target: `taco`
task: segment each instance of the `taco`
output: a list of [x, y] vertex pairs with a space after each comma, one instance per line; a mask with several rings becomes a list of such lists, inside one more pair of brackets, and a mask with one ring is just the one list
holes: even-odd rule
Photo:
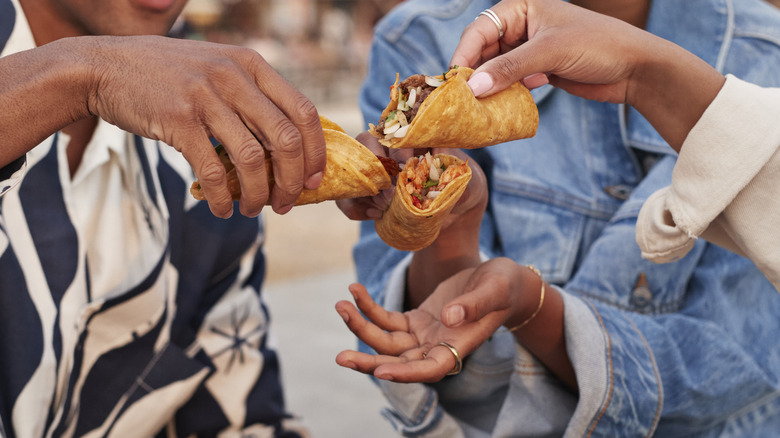
[[422, 148], [445, 147], [472, 149], [534, 136], [538, 125], [538, 110], [529, 90], [519, 82], [500, 92], [484, 98], [476, 98], [466, 82], [474, 71], [470, 68], [457, 66], [438, 76], [414, 75], [399, 83], [399, 74], [391, 88], [390, 101], [376, 125], [369, 124], [369, 132], [377, 138], [382, 145], [393, 148]]
[[[391, 188], [391, 178], [401, 170], [393, 159], [378, 157], [359, 142], [345, 133], [341, 127], [320, 115], [327, 151], [327, 161], [321, 184], [314, 190], [304, 189], [294, 205], [305, 205], [326, 201], [377, 195], [380, 190]], [[227, 172], [228, 186], [234, 201], [240, 199], [241, 189], [237, 173], [223, 145], [217, 145], [216, 150]], [[198, 181], [194, 181], [190, 189], [191, 195], [197, 200], [207, 200]], [[270, 190], [273, 186], [274, 180], [271, 160], [267, 158], [265, 162]]]
[[429, 151], [425, 155], [410, 158], [399, 173], [393, 198], [390, 206], [381, 219], [375, 220], [375, 227], [378, 234], [385, 243], [399, 250], [415, 251], [425, 248], [435, 241], [440, 232], [443, 220], [451, 211], [465, 190], [471, 178], [471, 170], [467, 163], [454, 156], [447, 154], [431, 155]]

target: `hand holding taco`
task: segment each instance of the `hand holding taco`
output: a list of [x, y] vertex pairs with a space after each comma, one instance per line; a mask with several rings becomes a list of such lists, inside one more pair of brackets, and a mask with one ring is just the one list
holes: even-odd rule
[[[324, 117], [320, 117], [326, 144], [327, 162], [322, 181], [318, 188], [313, 190], [304, 189], [294, 205], [304, 205], [326, 201], [370, 196], [374, 196], [381, 190], [391, 188], [391, 177], [396, 175], [400, 169], [394, 160], [377, 156], [356, 140], [348, 135], [338, 125]], [[236, 171], [225, 149], [219, 144], [216, 150], [227, 172], [228, 184], [233, 200], [240, 200], [241, 188]], [[199, 184], [196, 180], [189, 189], [194, 199], [207, 200]], [[266, 170], [270, 188], [274, 183], [271, 161], [266, 159]]]
[[476, 98], [467, 83], [474, 70], [467, 67], [454, 67], [440, 76], [414, 75], [399, 83], [399, 74], [391, 90], [390, 101], [376, 125], [370, 124], [370, 133], [378, 138], [382, 145], [392, 148], [422, 148], [445, 147], [471, 149], [534, 136], [538, 125], [538, 110], [529, 90], [520, 83], [515, 83], [505, 90], [484, 98]]
[[441, 230], [444, 220], [457, 203], [470, 181], [472, 172], [467, 162], [448, 154], [433, 154], [429, 152], [424, 155], [410, 158], [399, 173], [393, 198], [390, 206], [381, 218], [375, 221], [376, 232], [384, 242], [398, 250], [417, 251], [426, 247], [435, 241]]

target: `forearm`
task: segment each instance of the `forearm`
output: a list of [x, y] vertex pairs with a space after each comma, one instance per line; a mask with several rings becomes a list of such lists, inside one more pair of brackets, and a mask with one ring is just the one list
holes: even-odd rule
[[[523, 302], [519, 310], [512, 313], [505, 324], [509, 329], [516, 328], [513, 332], [515, 339], [537, 358], [571, 390], [577, 391], [577, 381], [575, 372], [567, 352], [564, 319], [564, 304], [561, 296], [556, 289], [545, 283], [532, 271], [528, 270], [526, 277], [528, 286], [524, 289], [535, 293], [523, 294]], [[545, 289], [542, 297], [542, 288]], [[538, 313], [533, 314], [538, 308]]]
[[66, 126], [90, 115], [87, 106], [90, 70], [80, 57], [79, 43], [74, 39], [59, 41], [34, 49], [21, 52], [0, 58], [0, 77], [5, 78], [0, 83], [0, 106], [3, 110], [0, 114], [0, 129], [3, 133], [4, 146], [0, 150], [0, 167], [4, 166], [23, 155], [53, 133]]
[[637, 109], [654, 127], [673, 149], [679, 152], [685, 138], [718, 93], [725, 81], [725, 77], [704, 61], [679, 46], [656, 37], [652, 37], [652, 44], [647, 44], [646, 57], [636, 64], [627, 92], [627, 103]]
[[480, 204], [459, 216], [452, 224], [443, 229], [440, 235], [433, 244], [415, 253], [408, 270], [407, 278], [405, 308], [410, 309], [418, 307], [434, 290], [441, 282], [464, 269], [478, 266], [481, 262], [479, 248], [479, 229], [485, 206]]

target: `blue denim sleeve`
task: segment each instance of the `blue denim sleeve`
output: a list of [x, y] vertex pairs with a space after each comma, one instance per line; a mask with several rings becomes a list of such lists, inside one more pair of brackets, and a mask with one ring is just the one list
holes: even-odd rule
[[[578, 322], [567, 313], [567, 342], [578, 377], [587, 379], [580, 383], [580, 405], [599, 400], [600, 406], [588, 408], [586, 418], [573, 417], [573, 422], [590, 421], [586, 428], [595, 435], [644, 436], [654, 432], [659, 436], [717, 436], [727, 430], [739, 434], [778, 428], [777, 412], [780, 407], [780, 349], [776, 341], [780, 328], [780, 297], [751, 261], [704, 241], [697, 242], [690, 254], [677, 262], [658, 265], [642, 259], [637, 245], [629, 245], [635, 232], [636, 213], [649, 190], [657, 185], [656, 178], [666, 179], [674, 164], [674, 157], [667, 157], [658, 164], [618, 212], [591, 247], [574, 277], [564, 287], [568, 296], [567, 307], [573, 299], [584, 302], [595, 315], [599, 327], [588, 335], [604, 339], [602, 366], [580, 366], [594, 351], [579, 351], [569, 337], [576, 332]], [[606, 379], [592, 379], [601, 372]], [[584, 389], [585, 382], [597, 382]]]

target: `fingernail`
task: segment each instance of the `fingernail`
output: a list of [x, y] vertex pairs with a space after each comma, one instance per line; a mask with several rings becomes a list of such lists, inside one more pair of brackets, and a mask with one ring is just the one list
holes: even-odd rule
[[375, 374], [375, 376], [376, 378], [392, 382], [394, 381], [394, 377], [390, 374], [386, 374], [382, 373], [384, 374]]
[[345, 312], [339, 311], [336, 312], [341, 316], [341, 317], [345, 323], [348, 323], [350, 319], [349, 314]]
[[489, 74], [485, 72], [480, 72], [471, 76], [467, 83], [472, 90], [475, 96], [479, 96], [490, 90], [493, 86], [493, 80]]
[[323, 172], [318, 172], [313, 175], [306, 181], [305, 186], [308, 189], [317, 189], [320, 184], [322, 180], [323, 176]]
[[368, 208], [365, 212], [366, 216], [370, 219], [380, 219], [383, 215], [382, 211], [378, 209], [374, 208]]
[[542, 73], [538, 73], [527, 76], [523, 80], [523, 82], [527, 88], [531, 89], [539, 87], [549, 83], [549, 79], [546, 74]]
[[450, 307], [445, 310], [445, 315], [446, 325], [449, 327], [455, 327], [461, 324], [465, 318], [465, 311], [463, 307], [459, 305], [455, 305]]

